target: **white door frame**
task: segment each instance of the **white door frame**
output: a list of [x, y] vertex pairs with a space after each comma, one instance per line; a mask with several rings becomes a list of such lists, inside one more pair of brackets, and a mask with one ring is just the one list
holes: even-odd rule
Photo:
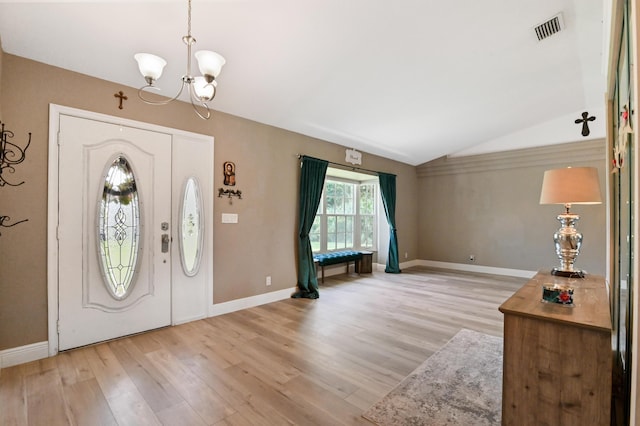
[[[50, 357], [58, 354], [58, 274], [58, 244], [57, 233], [58, 219], [59, 187], [58, 178], [59, 168], [58, 139], [60, 115], [68, 115], [153, 131], [171, 134], [175, 138], [208, 140], [211, 144], [211, 152], [213, 152], [213, 137], [112, 116], [58, 105], [50, 103], [49, 116], [48, 174], [47, 231], [47, 275], [48, 309], [48, 352]], [[204, 312], [189, 319], [205, 318], [212, 311], [213, 303], [213, 237], [204, 241], [203, 253], [209, 256], [209, 261], [202, 265], [205, 269], [207, 283], [206, 290], [208, 303]], [[207, 226], [213, 228], [213, 201], [204, 207]], [[172, 324], [179, 322], [185, 322], [185, 318], [177, 318], [172, 311]], [[177, 296], [172, 290], [172, 299]], [[211, 173], [211, 186], [214, 179]], [[174, 224], [176, 219], [172, 218]]]

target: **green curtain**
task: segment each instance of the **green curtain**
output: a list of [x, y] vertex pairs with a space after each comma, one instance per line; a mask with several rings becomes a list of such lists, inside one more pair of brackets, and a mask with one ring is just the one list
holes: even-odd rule
[[319, 297], [317, 277], [309, 235], [313, 223], [320, 203], [328, 162], [303, 155], [299, 194], [298, 273], [297, 291], [291, 297], [296, 298], [306, 298], [315, 299]]
[[385, 272], [390, 273], [400, 273], [397, 235], [395, 219], [396, 195], [396, 175], [379, 172], [378, 175], [382, 198], [387, 220], [390, 230], [389, 250], [386, 265]]

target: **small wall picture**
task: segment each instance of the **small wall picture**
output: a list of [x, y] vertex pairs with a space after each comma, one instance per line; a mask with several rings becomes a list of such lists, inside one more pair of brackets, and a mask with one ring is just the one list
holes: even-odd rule
[[229, 186], [235, 186], [236, 184], [235, 171], [235, 164], [232, 162], [227, 162], [224, 162], [223, 166], [224, 172], [224, 185]]

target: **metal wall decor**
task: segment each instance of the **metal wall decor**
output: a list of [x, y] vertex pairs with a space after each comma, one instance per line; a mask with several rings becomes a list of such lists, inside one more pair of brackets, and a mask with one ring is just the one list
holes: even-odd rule
[[238, 199], [242, 199], [242, 191], [240, 190], [229, 190], [221, 188], [219, 188], [218, 191], [218, 197], [228, 196], [229, 200], [229, 204], [232, 204], [232, 197], [237, 197]]
[[[7, 172], [14, 173], [15, 169], [14, 166], [23, 162], [26, 157], [26, 153], [31, 141], [31, 133], [29, 132], [26, 146], [21, 148], [7, 139], [14, 137], [14, 133], [9, 130], [5, 130], [5, 123], [0, 122], [0, 187], [5, 185], [12, 186], [17, 186], [22, 185], [24, 181], [17, 183], [8, 182], [2, 174]], [[7, 223], [12, 219], [8, 216], [4, 215], [0, 215], [0, 227], [12, 227], [20, 223], [28, 221], [28, 219], [21, 220], [12, 224]]]
[[[12, 224], [5, 224], [5, 221], [9, 221], [12, 219], [8, 216], [0, 216], [0, 227], [12, 227], [20, 223], [28, 221], [28, 219], [24, 219], [20, 221], [16, 222]], [[0, 232], [0, 236], [2, 235]]]
[[5, 130], [5, 123], [0, 122], [1, 127], [0, 134], [0, 186], [17, 186], [22, 185], [24, 181], [14, 184], [5, 180], [3, 173], [9, 172], [11, 173], [16, 172], [14, 166], [23, 162], [26, 156], [26, 151], [31, 143], [31, 133], [28, 134], [28, 140], [24, 149], [13, 143], [7, 140], [14, 137], [14, 133], [9, 130]]

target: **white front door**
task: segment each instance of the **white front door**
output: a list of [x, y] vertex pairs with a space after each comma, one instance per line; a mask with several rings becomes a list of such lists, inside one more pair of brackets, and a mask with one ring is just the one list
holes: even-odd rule
[[165, 133], [146, 130], [61, 114], [59, 139], [58, 266], [58, 329], [60, 350], [76, 347], [171, 324], [171, 206], [171, 155], [172, 135]]

